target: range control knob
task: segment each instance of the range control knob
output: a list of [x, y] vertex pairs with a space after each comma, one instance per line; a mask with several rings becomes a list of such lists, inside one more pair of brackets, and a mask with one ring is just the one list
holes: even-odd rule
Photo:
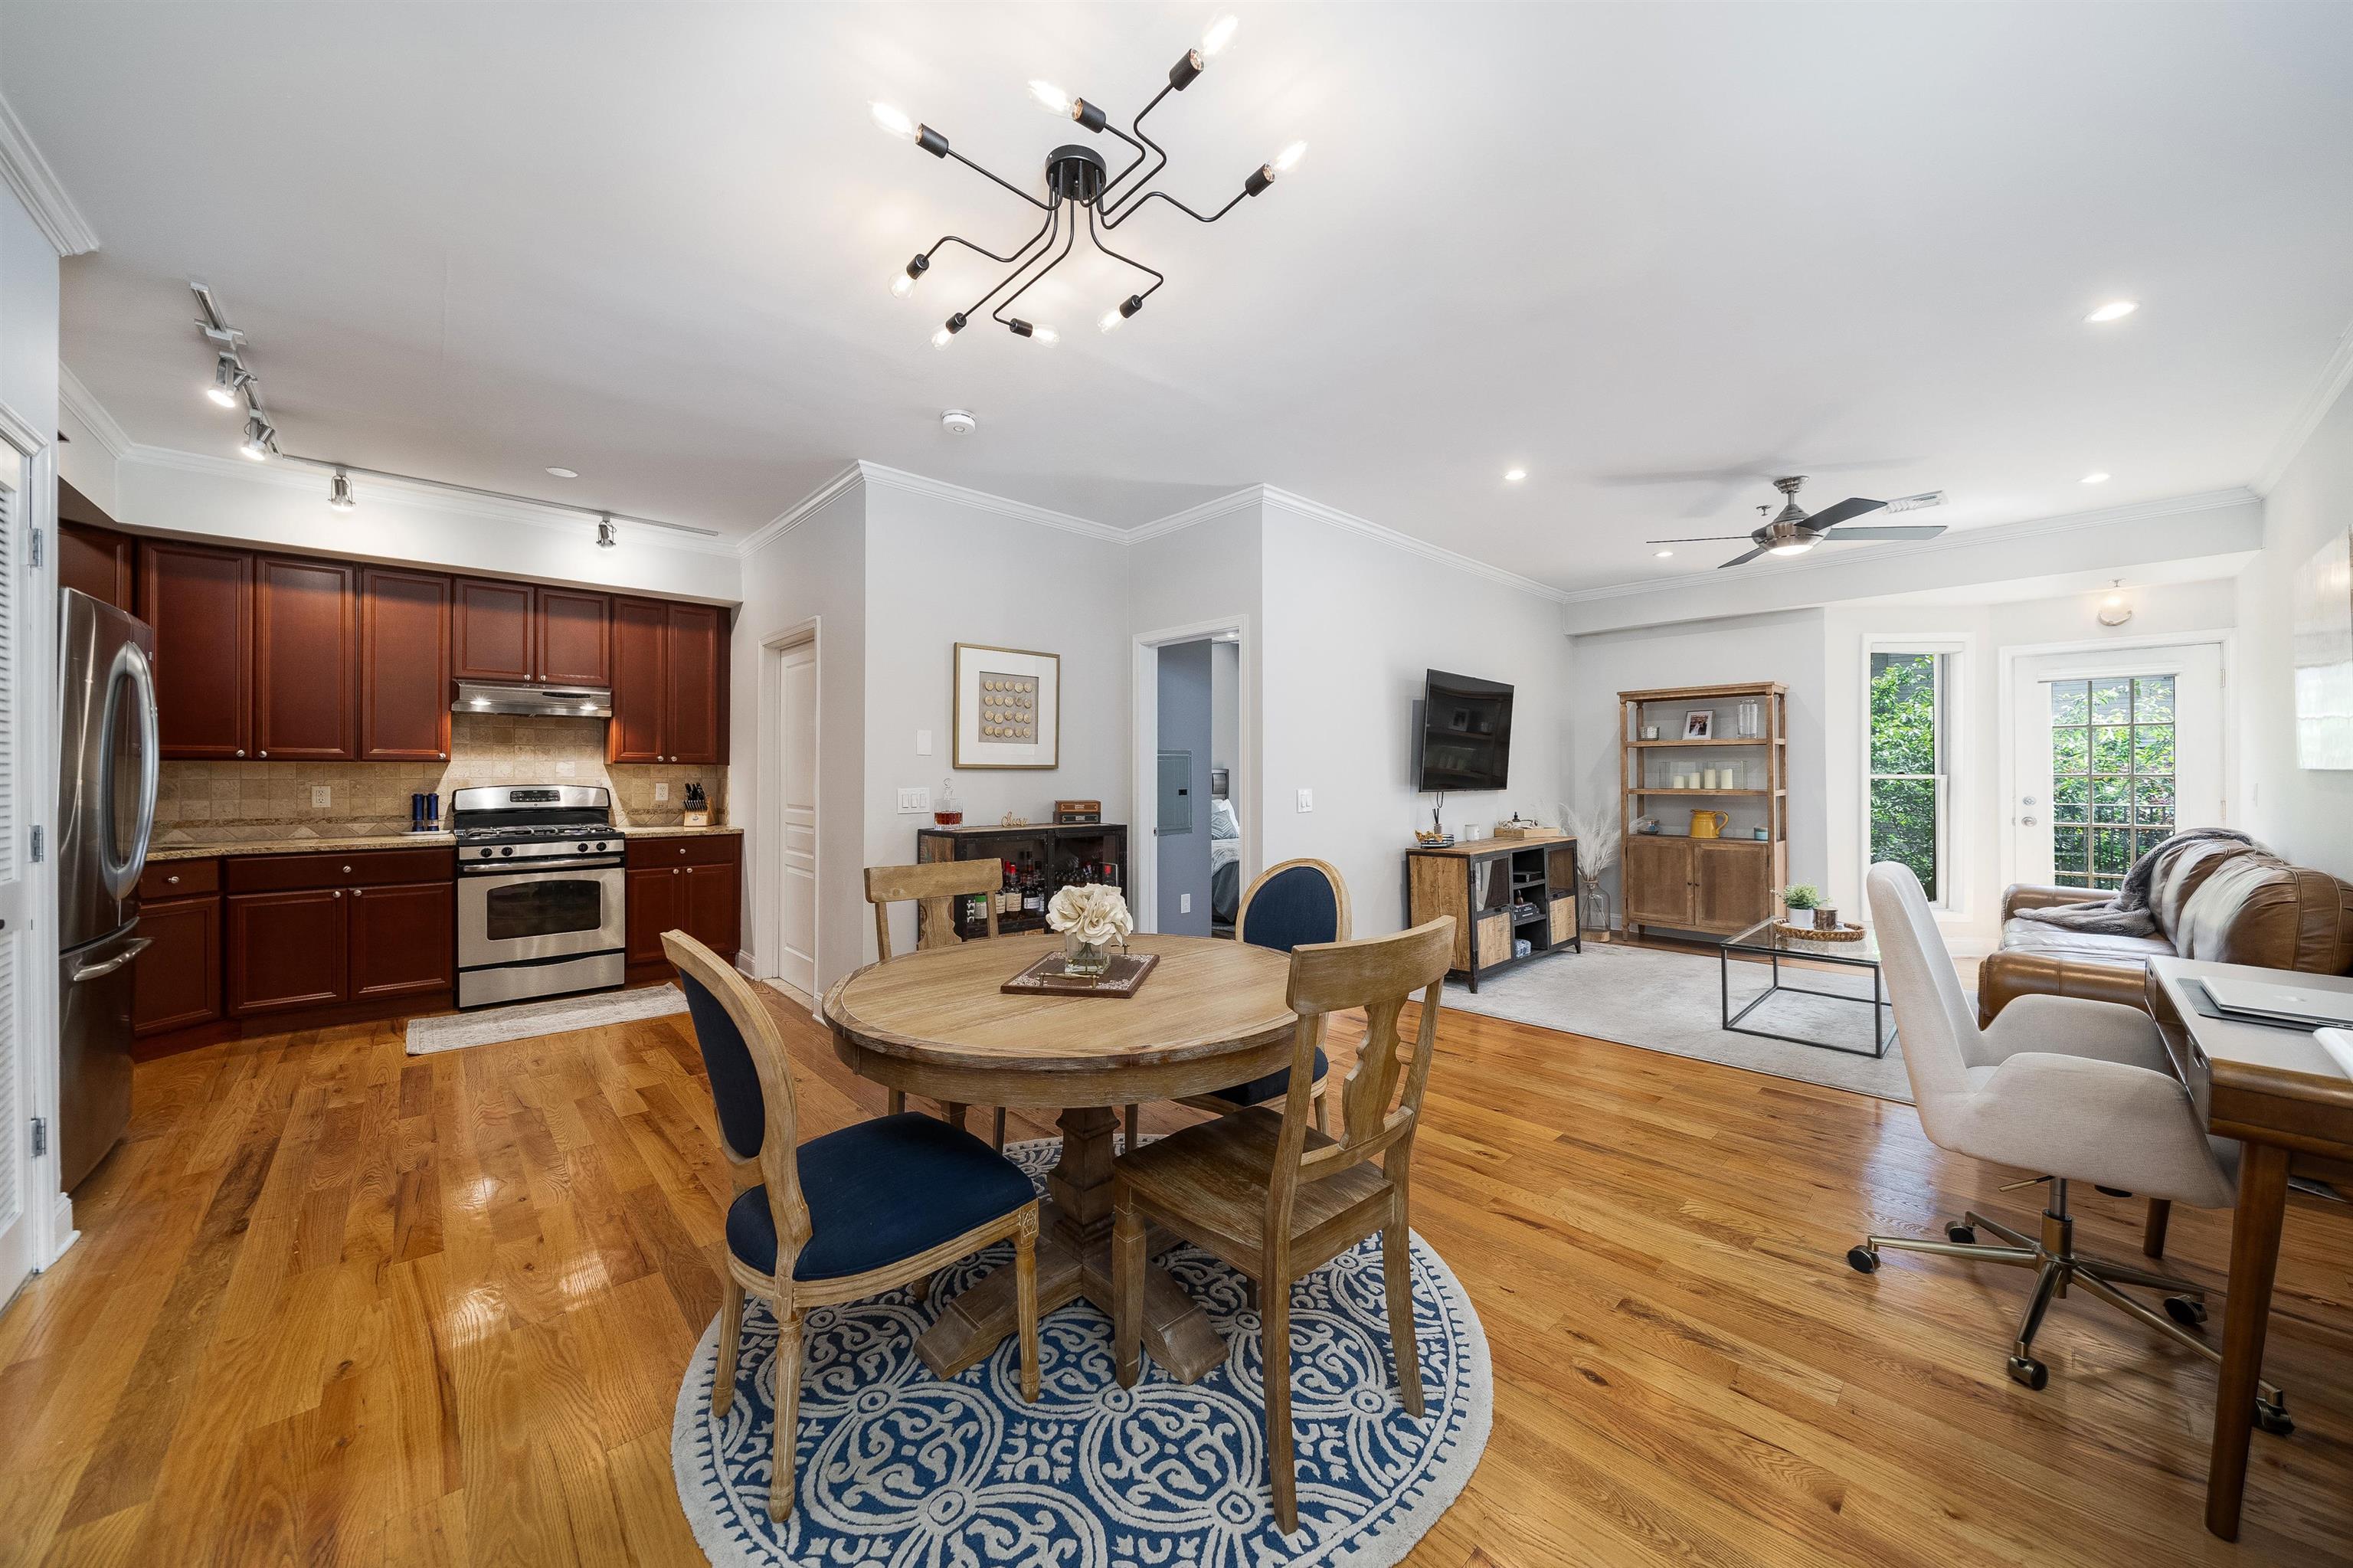
[[514, 846], [509, 845], [501, 847], [499, 853], [502, 856], [512, 856], [514, 853]]
[[578, 853], [590, 853], [590, 846], [588, 842], [584, 842], [577, 844], [575, 847]]
[[607, 845], [606, 842], [599, 841], [594, 846], [596, 852], [602, 853], [607, 851]]

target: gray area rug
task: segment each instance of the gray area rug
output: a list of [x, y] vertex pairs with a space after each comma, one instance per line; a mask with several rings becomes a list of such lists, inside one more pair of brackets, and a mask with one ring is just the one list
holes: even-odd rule
[[686, 998], [674, 983], [510, 1005], [476, 1012], [414, 1019], [406, 1026], [406, 1054], [414, 1055], [559, 1033], [686, 1012]]
[[[1725, 1031], [1722, 1028], [1717, 957], [1588, 940], [1583, 953], [1562, 953], [1482, 980], [1476, 996], [1458, 982], [1446, 987], [1444, 1006], [1907, 1103], [1913, 1100], [1897, 1041], [1882, 1060]], [[1744, 1019], [1744, 1026], [1826, 1041], [1857, 1051], [1870, 1048], [1872, 976], [1862, 969], [1784, 968], [1783, 981], [1862, 999], [1852, 1001], [1783, 992]], [[1730, 968], [1733, 1012], [1766, 990], [1771, 976], [1767, 965], [1735, 960]]]

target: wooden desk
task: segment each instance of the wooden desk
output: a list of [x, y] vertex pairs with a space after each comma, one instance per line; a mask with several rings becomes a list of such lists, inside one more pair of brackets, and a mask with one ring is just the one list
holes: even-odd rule
[[2203, 1016], [2181, 990], [2182, 981], [2232, 976], [2292, 980], [2297, 986], [2353, 993], [2353, 980], [2161, 958], [2150, 963], [2147, 985], [2149, 1006], [2210, 1133], [2242, 1141], [2208, 1487], [2207, 1528], [2223, 1540], [2236, 1540], [2291, 1165], [2304, 1158], [2353, 1160], [2353, 1076], [2309, 1033]]

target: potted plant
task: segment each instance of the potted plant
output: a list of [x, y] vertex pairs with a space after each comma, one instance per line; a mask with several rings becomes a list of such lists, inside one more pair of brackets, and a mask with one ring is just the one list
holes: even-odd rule
[[1820, 929], [1825, 924], [1822, 916], [1829, 916], [1828, 925], [1834, 928], [1838, 921], [1835, 909], [1823, 907], [1820, 890], [1812, 885], [1797, 884], [1783, 890], [1782, 898], [1792, 926], [1810, 926]]

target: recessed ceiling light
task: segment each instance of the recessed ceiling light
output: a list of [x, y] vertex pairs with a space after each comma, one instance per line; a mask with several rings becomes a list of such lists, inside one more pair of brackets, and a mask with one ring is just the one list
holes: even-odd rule
[[1663, 559], [1672, 557], [1675, 553], [1670, 548], [1663, 548], [1654, 552], [1654, 558]]
[[2106, 482], [2112, 475], [2105, 471], [2094, 471], [2084, 476], [2081, 482], [2086, 484], [2097, 484]]
[[2084, 319], [2088, 323], [2105, 323], [2119, 320], [2134, 313], [2138, 308], [2136, 301], [2114, 301], [2101, 305], [2088, 313]]
[[1524, 468], [1515, 467], [1506, 471], [1504, 476], [1506, 482], [1514, 482], [1525, 480], [1527, 471]]
[[577, 479], [579, 475], [578, 471], [569, 468], [558, 466], [550, 466], [543, 471], [552, 477], [566, 480]]

